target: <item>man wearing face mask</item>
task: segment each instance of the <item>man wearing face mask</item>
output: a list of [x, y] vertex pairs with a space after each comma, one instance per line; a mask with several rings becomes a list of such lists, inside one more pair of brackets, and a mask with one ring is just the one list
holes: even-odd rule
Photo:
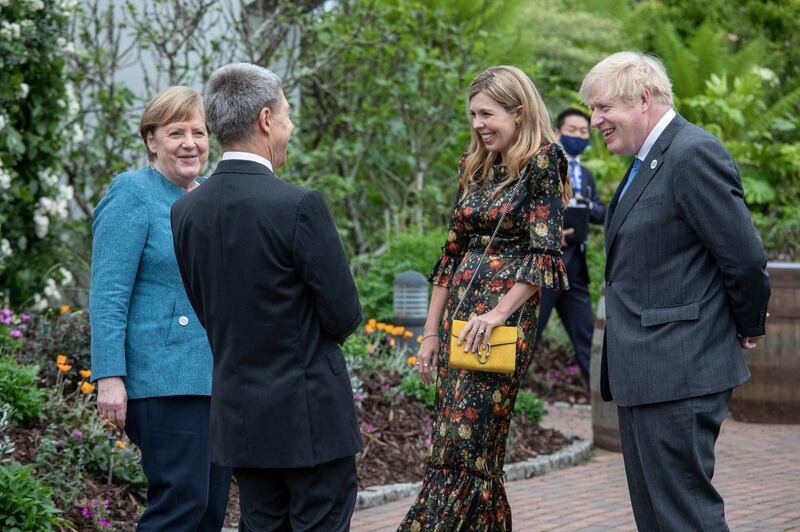
[[[588, 286], [589, 282], [589, 274], [586, 259], [586, 243], [574, 238], [575, 229], [565, 227], [562, 238], [563, 258], [570, 284], [570, 290], [556, 292], [543, 287], [539, 322], [537, 329], [537, 343], [549, 318], [551, 311], [555, 307], [572, 343], [583, 378], [588, 388], [594, 315]], [[558, 114], [556, 125], [556, 133], [567, 155], [569, 176], [574, 194], [573, 203], [585, 205], [589, 211], [589, 222], [602, 226], [605, 216], [605, 206], [599, 196], [591, 172], [580, 163], [580, 155], [588, 148], [590, 121], [589, 116], [580, 110], [569, 108]]]

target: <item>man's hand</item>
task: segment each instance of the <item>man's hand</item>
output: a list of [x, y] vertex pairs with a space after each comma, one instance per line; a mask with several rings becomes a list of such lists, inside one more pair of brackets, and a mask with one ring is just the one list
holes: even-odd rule
[[[739, 341], [742, 348], [750, 350], [757, 348], [757, 344], [764, 336], [758, 336], [756, 337], [739, 337]], [[767, 312], [766, 314], [766, 318], [769, 319], [771, 313]]]
[[561, 244], [562, 248], [565, 248], [569, 245], [566, 241], [566, 237], [571, 235], [575, 233], [575, 229], [573, 228], [565, 228], [563, 231], [561, 240]]
[[97, 401], [99, 414], [117, 426], [120, 430], [124, 430], [126, 418], [127, 398], [127, 394], [123, 380], [119, 377], [108, 377], [97, 380], [98, 392]]
[[759, 336], [757, 337], [739, 337], [739, 341], [742, 348], [750, 350], [755, 349], [759, 340], [763, 338], [763, 336]]

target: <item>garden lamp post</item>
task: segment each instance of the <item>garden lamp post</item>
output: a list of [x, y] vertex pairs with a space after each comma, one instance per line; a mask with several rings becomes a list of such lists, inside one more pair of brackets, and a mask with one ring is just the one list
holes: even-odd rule
[[427, 317], [428, 301], [428, 283], [426, 278], [418, 272], [409, 270], [401, 273], [396, 276], [393, 283], [393, 324], [404, 326], [415, 335], [408, 341], [416, 347], [416, 337], [421, 334]]

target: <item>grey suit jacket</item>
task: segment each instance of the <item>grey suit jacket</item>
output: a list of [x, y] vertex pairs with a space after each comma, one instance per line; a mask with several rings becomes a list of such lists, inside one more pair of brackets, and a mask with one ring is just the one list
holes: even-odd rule
[[741, 179], [731, 156], [715, 137], [677, 115], [660, 135], [621, 201], [619, 196], [628, 174], [623, 178], [606, 215], [606, 325], [600, 390], [605, 400], [614, 399], [619, 406], [631, 406], [683, 399], [722, 391], [743, 384], [750, 375], [736, 336], [763, 336], [770, 289], [764, 251], [744, 203]]

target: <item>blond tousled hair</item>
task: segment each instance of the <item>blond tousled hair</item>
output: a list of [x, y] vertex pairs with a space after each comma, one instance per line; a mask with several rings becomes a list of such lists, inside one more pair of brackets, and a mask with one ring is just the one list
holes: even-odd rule
[[652, 96], [653, 101], [673, 107], [673, 95], [671, 83], [665, 68], [662, 63], [657, 57], [632, 51], [622, 51], [614, 54], [604, 59], [592, 68], [583, 80], [579, 93], [584, 102], [588, 102], [589, 94], [593, 87], [603, 87], [605, 91], [605, 96], [618, 99], [626, 103], [632, 103], [638, 100], [645, 90], [649, 90]]
[[[140, 122], [139, 132], [146, 149], [149, 162], [155, 161], [156, 154], [150, 151], [147, 141], [148, 136], [160, 127], [175, 122], [189, 120], [199, 113], [205, 123], [205, 117], [202, 96], [190, 87], [182, 86], [172, 86], [165, 89], [152, 98], [143, 112]], [[208, 127], [206, 123], [206, 130], [208, 133]]]
[[[492, 98], [509, 112], [513, 112], [521, 107], [520, 122], [515, 141], [506, 153], [507, 171], [508, 178], [498, 187], [497, 192], [503, 189], [518, 178], [524, 166], [533, 155], [544, 145], [556, 142], [556, 137], [550, 126], [550, 118], [546, 107], [530, 78], [520, 69], [513, 66], [502, 65], [488, 68], [479, 74], [470, 85], [467, 101], [467, 115], [469, 120], [469, 104], [473, 97], [481, 92]], [[492, 166], [498, 154], [488, 150], [477, 132], [472, 128], [469, 150], [464, 162], [464, 173], [460, 180], [466, 197], [470, 181], [482, 186], [492, 174]]]

